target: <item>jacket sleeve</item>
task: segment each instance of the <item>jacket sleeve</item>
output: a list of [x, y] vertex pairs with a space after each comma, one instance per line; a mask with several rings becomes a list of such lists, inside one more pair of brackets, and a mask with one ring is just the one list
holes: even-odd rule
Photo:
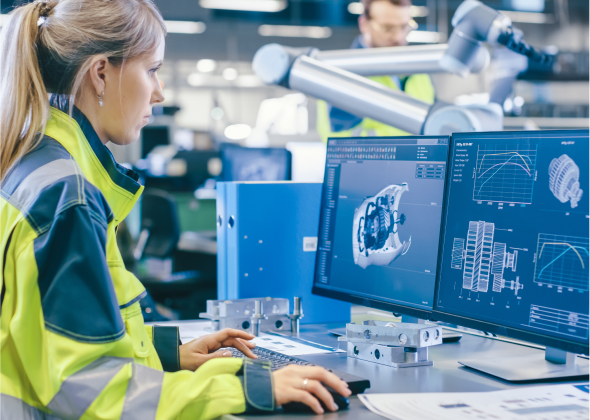
[[146, 329], [154, 347], [162, 364], [164, 372], [175, 372], [180, 370], [180, 366], [179, 347], [181, 343], [179, 336], [179, 329], [175, 326], [162, 326], [155, 325], [151, 326], [146, 326]]
[[[195, 372], [185, 371], [166, 373], [138, 363], [138, 348], [132, 340], [128, 322], [122, 318], [105, 258], [107, 216], [90, 205], [73, 205], [60, 213], [49, 227], [16, 256], [16, 283], [24, 287], [16, 293], [16, 310], [22, 312], [12, 317], [11, 329], [20, 364], [42, 408], [63, 419], [162, 419], [191, 418], [208, 419], [229, 413], [239, 413], [248, 410], [270, 411], [275, 408], [270, 367], [260, 363], [244, 364], [241, 359], [217, 359], [207, 362]], [[159, 331], [151, 336], [170, 344], [170, 336]], [[36, 308], [28, 302], [32, 299], [39, 299], [41, 304]], [[145, 334], [145, 325], [139, 326]]]

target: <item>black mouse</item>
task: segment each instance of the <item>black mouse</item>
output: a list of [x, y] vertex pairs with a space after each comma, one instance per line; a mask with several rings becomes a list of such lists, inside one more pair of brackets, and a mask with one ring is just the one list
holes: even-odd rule
[[[315, 413], [312, 408], [305, 404], [300, 402], [290, 402], [282, 406], [284, 411], [289, 412], [294, 412]], [[323, 385], [329, 391], [333, 398], [339, 410], [343, 410], [349, 408], [349, 399], [341, 395], [329, 386]], [[326, 413], [332, 412], [325, 405], [323, 401], [318, 398], [318, 400]]]

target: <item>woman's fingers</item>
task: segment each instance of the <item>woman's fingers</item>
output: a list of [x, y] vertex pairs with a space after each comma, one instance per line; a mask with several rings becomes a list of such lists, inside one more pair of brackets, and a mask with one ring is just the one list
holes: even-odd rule
[[247, 340], [251, 340], [255, 338], [255, 336], [244, 331], [226, 328], [213, 334], [216, 340], [221, 343], [230, 338], [241, 338]]
[[329, 391], [318, 381], [310, 379], [307, 379], [307, 385], [303, 389], [315, 395], [319, 400], [323, 401], [324, 406], [328, 407], [331, 411], [337, 411], [338, 407], [335, 403], [333, 398]]
[[301, 371], [300, 374], [306, 375], [307, 378], [313, 379], [319, 381], [328, 386], [329, 386], [342, 395], [346, 397], [352, 394], [348, 387], [348, 384], [332, 373], [320, 367], [300, 367], [305, 370]]
[[237, 338], [235, 339], [239, 341], [240, 341], [250, 348], [250, 349], [254, 349], [256, 346], [256, 344], [252, 342], [243, 339]]
[[312, 395], [306, 391], [296, 389], [292, 389], [290, 393], [290, 401], [295, 401], [303, 403], [311, 407], [316, 414], [323, 414], [324, 410], [321, 405], [319, 401]]
[[[235, 338], [229, 338], [222, 343], [226, 347], [233, 347], [239, 350], [243, 353], [248, 357], [253, 359], [257, 359], [258, 358], [243, 341]], [[252, 344], [254, 343], [250, 343], [248, 344]]]

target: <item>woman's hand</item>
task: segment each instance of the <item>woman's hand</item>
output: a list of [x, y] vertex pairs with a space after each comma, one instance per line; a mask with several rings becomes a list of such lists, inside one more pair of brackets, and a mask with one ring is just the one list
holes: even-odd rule
[[301, 402], [309, 406], [318, 414], [325, 413], [319, 401], [323, 401], [324, 405], [332, 411], [337, 411], [338, 407], [335, 403], [332, 396], [321, 383], [328, 385], [343, 396], [348, 397], [351, 393], [346, 382], [343, 381], [335, 375], [320, 367], [291, 365], [273, 372], [274, 389], [276, 405], [281, 406], [286, 403], [291, 402]]
[[216, 352], [223, 347], [233, 347], [241, 351], [247, 356], [253, 359], [258, 358], [251, 351], [256, 345], [248, 341], [254, 338], [254, 336], [242, 331], [227, 328], [191, 341], [179, 347], [180, 368], [182, 369], [194, 371], [204, 363], [212, 358], [223, 357], [231, 357], [231, 351]]

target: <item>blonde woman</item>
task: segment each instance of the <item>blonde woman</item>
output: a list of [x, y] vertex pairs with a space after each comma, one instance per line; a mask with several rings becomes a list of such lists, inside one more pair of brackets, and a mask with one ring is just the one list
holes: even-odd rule
[[[1, 418], [6, 419], [177, 419], [210, 419], [226, 413], [269, 411], [290, 401], [302, 401], [318, 413], [323, 412], [320, 400], [330, 409], [337, 409], [323, 382], [347, 397], [351, 393], [344, 382], [321, 368], [290, 367], [271, 373], [267, 365], [254, 359], [250, 334], [229, 329], [180, 346], [176, 328], [145, 327], [138, 301], [146, 292], [140, 282], [125, 269], [114, 237], [118, 225], [129, 212], [143, 190], [135, 173], [117, 164], [105, 146], [109, 142], [123, 146], [136, 140], [151, 114], [152, 106], [164, 100], [157, 73], [164, 56], [165, 25], [152, 0], [49, 0], [30, 3], [13, 10], [9, 23], [4, 25], [0, 49], [0, 79], [1, 275]], [[243, 360], [215, 350], [232, 345], [253, 358]]]

